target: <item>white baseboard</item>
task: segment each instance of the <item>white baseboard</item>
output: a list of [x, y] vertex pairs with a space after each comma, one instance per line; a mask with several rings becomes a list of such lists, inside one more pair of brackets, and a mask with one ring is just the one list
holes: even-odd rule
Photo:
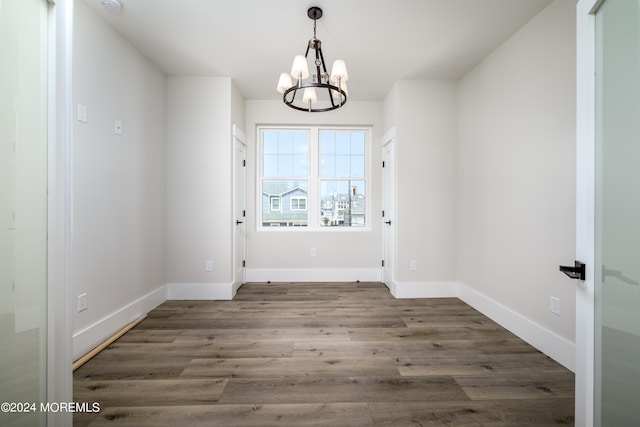
[[127, 325], [166, 301], [167, 289], [165, 285], [155, 290], [123, 307], [91, 325], [80, 331], [74, 332], [73, 337], [73, 360], [76, 360], [106, 340]]
[[175, 283], [171, 284], [167, 284], [167, 300], [232, 300], [239, 286], [236, 286], [232, 283]]
[[458, 283], [458, 297], [463, 301], [533, 346], [570, 370], [575, 372], [575, 344], [551, 331], [492, 299], [461, 283]]
[[397, 285], [395, 281], [391, 281], [387, 282], [388, 281], [383, 281], [383, 283], [389, 290], [391, 294], [395, 296], [396, 289]]
[[396, 282], [395, 280], [390, 289], [393, 296], [398, 299], [409, 298], [434, 298], [457, 297], [457, 282], [451, 282], [447, 281], [439, 282]]
[[497, 323], [506, 329], [513, 333], [570, 370], [575, 372], [575, 344], [492, 299], [466, 285], [456, 282], [394, 282], [387, 285], [395, 298], [428, 298], [457, 297]]
[[365, 282], [381, 282], [381, 268], [363, 268], [361, 269], [246, 269], [246, 281], [249, 282], [339, 282], [354, 282], [358, 281]]
[[243, 284], [245, 282], [234, 282], [232, 285], [232, 298], [235, 297], [236, 294], [239, 289]]

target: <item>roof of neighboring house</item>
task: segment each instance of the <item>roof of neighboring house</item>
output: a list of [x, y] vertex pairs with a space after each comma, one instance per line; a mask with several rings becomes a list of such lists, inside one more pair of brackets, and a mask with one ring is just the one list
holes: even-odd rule
[[281, 197], [288, 193], [298, 190], [306, 194], [307, 194], [308, 190], [302, 187], [299, 182], [295, 181], [265, 181], [262, 186], [263, 194], [270, 196], [279, 196]]

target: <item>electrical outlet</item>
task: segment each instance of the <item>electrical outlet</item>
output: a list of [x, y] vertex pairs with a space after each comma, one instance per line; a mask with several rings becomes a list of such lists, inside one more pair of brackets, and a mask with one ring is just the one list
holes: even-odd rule
[[211, 260], [206, 260], [205, 263], [205, 271], [210, 272], [214, 271], [213, 270], [213, 261]]
[[410, 260], [410, 270], [412, 271], [416, 271], [417, 269], [417, 260]]
[[87, 295], [88, 294], [85, 293], [78, 295], [77, 304], [77, 312], [81, 312], [87, 309]]
[[87, 123], [87, 108], [85, 105], [79, 104], [77, 106], [77, 120], [84, 123]]
[[122, 135], [122, 122], [119, 120], [115, 120], [114, 125], [114, 133], [117, 135]]
[[557, 315], [560, 315], [560, 299], [556, 297], [551, 296], [550, 299], [550, 306], [549, 311]]
[[317, 248], [311, 248], [310, 251], [310, 256], [314, 257], [317, 256]]

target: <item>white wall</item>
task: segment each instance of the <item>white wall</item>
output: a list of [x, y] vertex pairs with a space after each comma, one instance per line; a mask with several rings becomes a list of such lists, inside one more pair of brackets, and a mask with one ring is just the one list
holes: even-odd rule
[[[383, 104], [379, 102], [350, 102], [341, 109], [320, 114], [306, 113], [287, 108], [281, 101], [246, 101], [247, 167], [247, 214], [246, 241], [247, 281], [332, 280], [338, 281], [359, 280], [380, 280], [381, 246], [380, 198], [381, 160], [380, 140], [384, 132], [382, 127], [383, 113]], [[370, 200], [371, 214], [368, 218], [371, 227], [370, 231], [338, 231], [334, 230], [321, 232], [288, 230], [283, 232], [257, 231], [256, 186], [256, 127], [261, 124], [306, 125], [339, 125], [372, 126], [372, 139], [370, 185], [373, 189]], [[317, 256], [310, 257], [310, 248], [317, 248]]]
[[[173, 291], [187, 287], [192, 290], [194, 285], [202, 285], [201, 290], [219, 286], [228, 287], [232, 282], [232, 109], [234, 120], [243, 121], [241, 97], [234, 88], [230, 78], [192, 77], [168, 77], [167, 138], [167, 282], [169, 286], [169, 298], [184, 298], [204, 296]], [[204, 269], [207, 260], [213, 261], [213, 270], [209, 272]]]
[[232, 81], [231, 84], [231, 126], [236, 125], [243, 133], [245, 130], [245, 101], [242, 95]]
[[[455, 82], [437, 81], [398, 81], [387, 100], [391, 113], [386, 119], [396, 122], [396, 233], [397, 245], [395, 278], [398, 283], [409, 282], [419, 286], [454, 282], [456, 278], [456, 202], [457, 86]], [[417, 270], [410, 270], [411, 259], [417, 261]]]
[[[569, 344], [574, 342], [575, 310], [575, 283], [558, 271], [558, 265], [572, 265], [575, 253], [575, 147], [576, 143], [575, 126], [575, 0], [556, 0], [461, 80], [459, 86], [458, 223], [458, 280], [472, 292], [503, 306]], [[549, 312], [550, 295], [561, 299], [560, 317]], [[545, 346], [544, 339], [534, 345]]]
[[[72, 303], [73, 311], [74, 357], [78, 357], [111, 335], [120, 328], [164, 300], [165, 270], [165, 76], [81, 2], [75, 2], [73, 105], [84, 104], [88, 109], [87, 124], [73, 120], [73, 178]], [[87, 293], [88, 309], [79, 314], [76, 309], [77, 295]], [[122, 121], [122, 136], [113, 134], [115, 119]]]

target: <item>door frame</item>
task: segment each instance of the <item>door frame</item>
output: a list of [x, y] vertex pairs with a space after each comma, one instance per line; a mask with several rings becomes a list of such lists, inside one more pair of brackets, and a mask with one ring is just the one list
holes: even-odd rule
[[[49, 117], [48, 140], [48, 244], [47, 303], [47, 402], [71, 402], [73, 395], [72, 357], [71, 282], [72, 249], [71, 245], [73, 196], [72, 191], [72, 134], [73, 120], [72, 85], [73, 21], [74, 0], [46, 0], [49, 5], [48, 34], [49, 75], [48, 80], [48, 113]], [[47, 425], [71, 425], [73, 413], [62, 411], [47, 413]]]
[[[234, 296], [237, 291], [244, 282], [246, 278], [246, 270], [245, 265], [238, 265], [239, 263], [243, 264], [246, 251], [246, 243], [245, 239], [246, 231], [246, 217], [241, 227], [244, 227], [243, 240], [243, 261], [236, 259], [236, 255], [238, 236], [237, 236], [239, 224], [235, 222], [239, 220], [239, 212], [235, 212], [239, 201], [238, 199], [239, 185], [236, 178], [238, 173], [238, 167], [237, 148], [239, 144], [243, 146], [244, 158], [240, 160], [244, 162], [246, 158], [246, 137], [244, 133], [238, 126], [234, 124], [232, 133], [233, 169], [233, 201], [232, 205], [233, 235], [232, 253], [233, 265], [233, 269], [232, 274], [233, 278], [232, 295]], [[246, 207], [246, 168], [243, 162], [242, 171], [243, 179], [241, 192], [243, 211]], [[237, 277], [237, 270], [242, 269], [241, 277]]]
[[576, 235], [576, 259], [586, 263], [586, 280], [578, 283], [576, 293], [576, 322], [575, 343], [576, 355], [575, 372], [576, 376], [575, 391], [575, 425], [590, 427], [594, 425], [594, 375], [595, 291], [594, 275], [595, 253], [595, 136], [595, 14], [604, 0], [579, 0], [577, 6], [577, 92], [576, 99], [577, 141]]
[[[382, 257], [383, 264], [381, 268], [381, 279], [389, 289], [392, 295], [395, 295], [397, 287], [395, 280], [395, 238], [397, 210], [396, 207], [395, 175], [396, 171], [395, 165], [396, 149], [396, 128], [394, 127], [385, 133], [382, 140], [381, 157], [386, 162], [386, 151], [389, 146], [393, 152], [393, 163], [389, 165], [384, 165], [382, 169], [390, 168], [382, 171], [382, 179], [383, 183], [382, 188], [382, 207], [385, 214], [381, 221]], [[387, 227], [391, 227], [391, 242], [387, 241]], [[391, 260], [384, 256], [389, 253], [386, 247], [390, 245]], [[386, 175], [391, 173], [390, 185], [387, 185]], [[385, 276], [385, 271], [388, 269], [390, 276], [389, 281]], [[387, 199], [391, 203], [391, 209], [386, 205]], [[384, 222], [389, 220], [393, 222], [389, 226]]]

